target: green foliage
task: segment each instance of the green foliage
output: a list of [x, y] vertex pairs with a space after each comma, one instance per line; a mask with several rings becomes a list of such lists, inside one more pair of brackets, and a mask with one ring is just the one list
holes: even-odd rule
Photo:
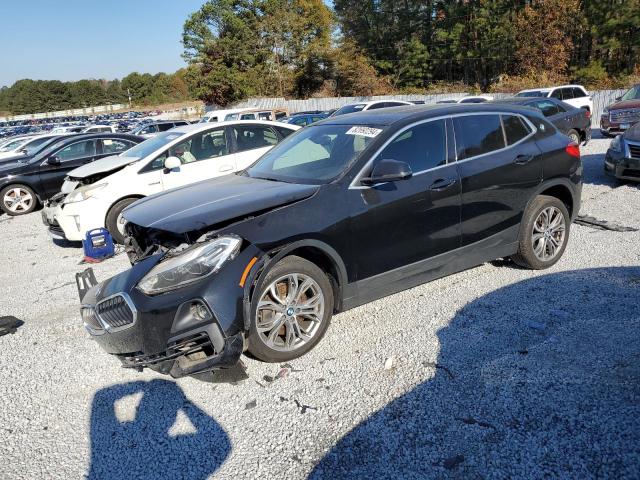
[[173, 74], [160, 73], [156, 75], [133, 73], [120, 80], [82, 80], [74, 82], [19, 80], [10, 87], [3, 87], [0, 91], [0, 110], [14, 115], [63, 110], [108, 104], [128, 103], [128, 89], [134, 105], [148, 105], [191, 100], [185, 79], [186, 71], [180, 70]]

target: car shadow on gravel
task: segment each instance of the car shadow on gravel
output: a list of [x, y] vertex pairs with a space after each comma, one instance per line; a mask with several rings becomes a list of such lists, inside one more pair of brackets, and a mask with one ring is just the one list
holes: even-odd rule
[[[104, 479], [187, 479], [191, 480], [207, 478], [219, 468], [231, 451], [231, 443], [229, 437], [216, 421], [188, 400], [179, 386], [172, 381], [158, 379], [147, 382], [140, 381], [116, 385], [98, 391], [93, 399], [91, 415], [91, 463], [86, 478], [93, 480]], [[118, 402], [132, 401], [139, 397], [139, 406], [130, 408], [128, 418], [121, 421], [117, 414]], [[178, 432], [172, 431], [178, 419]]]
[[311, 473], [310, 479], [369, 478], [637, 478], [640, 472], [640, 315], [638, 304], [640, 267], [588, 269], [549, 274], [507, 286], [474, 301], [459, 310], [448, 326], [438, 332], [440, 350], [437, 362], [423, 362], [425, 382], [384, 407], [348, 433], [322, 458]]

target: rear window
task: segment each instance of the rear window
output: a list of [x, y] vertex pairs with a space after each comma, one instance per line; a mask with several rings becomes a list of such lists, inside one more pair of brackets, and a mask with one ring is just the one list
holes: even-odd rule
[[520, 116], [514, 115], [503, 115], [502, 117], [507, 143], [508, 145], [512, 145], [527, 137], [531, 132], [530, 127], [524, 122]]
[[460, 160], [489, 153], [489, 152], [505, 148], [505, 143], [500, 116], [496, 114], [486, 114], [484, 115], [474, 115], [455, 117], [453, 119], [456, 135], [457, 158]]
[[521, 92], [516, 95], [518, 97], [546, 97], [547, 95], [541, 91], [528, 91], [526, 92]]
[[334, 116], [335, 116], [363, 111], [366, 106], [365, 104], [356, 104], [352, 105], [347, 105], [337, 110], [333, 115]]

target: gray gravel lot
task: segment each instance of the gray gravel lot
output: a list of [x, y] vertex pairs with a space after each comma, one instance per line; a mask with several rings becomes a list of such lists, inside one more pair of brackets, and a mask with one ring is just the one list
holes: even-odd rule
[[[209, 383], [191, 378], [174, 381], [151, 372], [138, 373], [121, 369], [118, 362], [102, 352], [81, 327], [73, 273], [82, 270], [80, 249], [52, 245], [37, 214], [13, 219], [0, 215], [0, 286], [0, 315], [14, 315], [26, 322], [14, 335], [0, 336], [0, 478], [111, 478], [364, 478], [640, 478], [640, 232], [621, 233], [574, 225], [563, 261], [546, 272], [530, 272], [499, 260], [337, 315], [321, 344], [272, 383], [263, 378], [276, 376], [281, 366], [245, 359], [251, 379], [237, 385]], [[581, 213], [640, 229], [640, 187], [631, 184], [619, 185], [602, 175], [602, 158], [609, 140], [597, 139], [583, 149], [586, 175]], [[124, 254], [95, 267], [97, 278], [103, 279], [128, 267]]]

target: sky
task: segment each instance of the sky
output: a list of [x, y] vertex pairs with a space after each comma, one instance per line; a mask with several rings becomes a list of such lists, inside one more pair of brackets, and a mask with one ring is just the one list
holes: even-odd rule
[[0, 86], [10, 86], [17, 80], [25, 78], [69, 81], [87, 78], [121, 78], [134, 71], [145, 73], [172, 72], [186, 65], [181, 57], [182, 50], [181, 39], [182, 27], [188, 15], [198, 9], [205, 0], [0, 0]]

